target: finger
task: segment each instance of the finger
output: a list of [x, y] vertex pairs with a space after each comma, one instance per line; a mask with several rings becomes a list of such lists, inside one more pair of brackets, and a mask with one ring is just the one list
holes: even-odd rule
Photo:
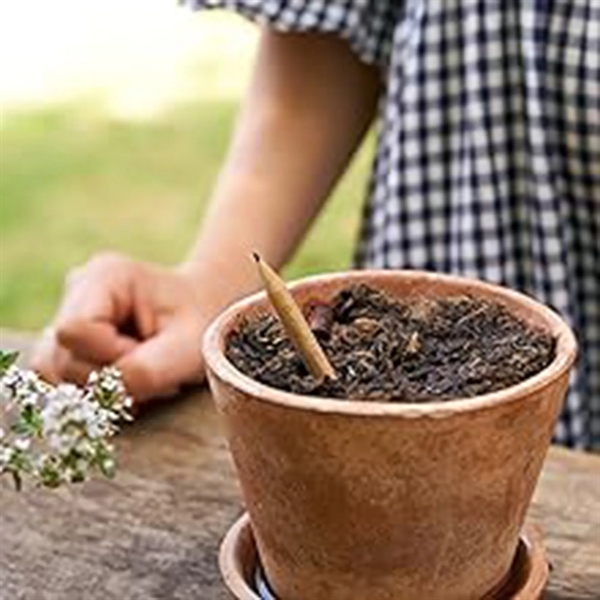
[[57, 336], [58, 342], [78, 358], [84, 361], [101, 365], [111, 364], [132, 350], [137, 346], [137, 341], [130, 337], [122, 335], [114, 325], [109, 322], [80, 319], [76, 318], [64, 321], [57, 327]]
[[73, 354], [65, 350], [66, 351], [62, 352], [58, 361], [56, 372], [62, 381], [73, 383], [82, 386], [86, 384], [92, 371], [99, 370], [100, 366], [95, 364], [89, 363], [76, 358]]
[[140, 345], [115, 364], [122, 372], [129, 393], [138, 401], [145, 401], [155, 398], [175, 395], [183, 384], [195, 382], [200, 382], [203, 378], [203, 363], [200, 350], [199, 335], [197, 337], [176, 327], [164, 331], [155, 337]]
[[[61, 306], [58, 313], [58, 321], [62, 324], [77, 320], [100, 322], [113, 325], [113, 333], [119, 333], [124, 337], [147, 339], [156, 334], [156, 311], [149, 299], [148, 291], [143, 283], [147, 281], [147, 267], [141, 263], [133, 264], [130, 260], [111, 253], [96, 256], [83, 268], [74, 269], [67, 279], [67, 289]], [[109, 341], [110, 329], [100, 333], [102, 339]], [[96, 348], [93, 349], [91, 357], [94, 361]], [[100, 354], [104, 354], [104, 346], [99, 349]], [[90, 340], [84, 338], [84, 347]], [[127, 334], [123, 329], [130, 325]]]
[[61, 353], [66, 351], [57, 344], [54, 328], [48, 326], [43, 332], [33, 351], [29, 361], [30, 368], [37, 373], [43, 379], [51, 383], [58, 383], [60, 379], [57, 370], [57, 361]]
[[105, 253], [93, 258], [83, 267], [79, 267], [71, 271], [67, 276], [64, 296], [58, 312], [57, 321], [62, 322], [74, 319], [102, 320], [108, 322], [118, 323], [126, 319], [131, 309], [130, 277], [131, 265], [129, 260], [111, 253]]

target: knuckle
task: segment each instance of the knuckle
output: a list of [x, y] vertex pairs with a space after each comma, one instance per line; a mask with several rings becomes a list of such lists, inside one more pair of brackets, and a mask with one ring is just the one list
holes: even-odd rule
[[63, 342], [61, 340], [70, 338], [73, 334], [78, 328], [79, 323], [75, 320], [71, 318], [67, 317], [59, 317], [56, 321], [54, 328], [55, 336], [58, 342]]
[[68, 291], [83, 281], [89, 275], [96, 276], [108, 273], [113, 272], [117, 269], [122, 269], [130, 264], [131, 261], [126, 256], [114, 251], [106, 251], [95, 254], [84, 265], [71, 268], [67, 273], [65, 277], [65, 287]]
[[97, 254], [90, 259], [85, 267], [91, 270], [108, 271], [127, 265], [129, 261], [125, 256], [120, 253], [113, 251], [105, 251]]

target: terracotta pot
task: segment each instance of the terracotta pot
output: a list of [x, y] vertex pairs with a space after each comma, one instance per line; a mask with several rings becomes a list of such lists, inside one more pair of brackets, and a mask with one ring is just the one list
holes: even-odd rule
[[355, 283], [368, 283], [406, 301], [421, 296], [436, 298], [463, 293], [497, 301], [530, 324], [550, 331], [557, 341], [555, 360], [541, 373], [512, 388], [471, 399], [425, 404], [372, 403], [299, 396], [270, 388], [243, 375], [224, 357], [226, 337], [245, 317], [270, 309], [263, 293], [235, 304], [214, 321], [203, 342], [210, 383], [225, 429], [256, 538], [258, 550], [272, 588], [281, 600], [426, 600], [480, 599], [499, 584], [509, 571], [524, 520], [565, 395], [570, 370], [576, 355], [576, 342], [569, 328], [554, 312], [520, 293], [474, 280], [413, 271], [358, 271], [310, 278], [291, 286], [299, 304], [316, 298], [327, 301], [341, 289]]

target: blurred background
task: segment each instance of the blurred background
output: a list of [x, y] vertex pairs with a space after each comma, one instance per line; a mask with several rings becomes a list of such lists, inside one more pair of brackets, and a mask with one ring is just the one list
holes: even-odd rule
[[[144, 259], [172, 265], [184, 257], [201, 219], [233, 126], [237, 106], [249, 75], [258, 30], [238, 16], [221, 12], [192, 12], [172, 0], [0, 0], [0, 327], [40, 328], [49, 320], [60, 297], [65, 272], [100, 250], [113, 249]], [[348, 267], [357, 233], [372, 144], [368, 140], [286, 273], [290, 277]]]

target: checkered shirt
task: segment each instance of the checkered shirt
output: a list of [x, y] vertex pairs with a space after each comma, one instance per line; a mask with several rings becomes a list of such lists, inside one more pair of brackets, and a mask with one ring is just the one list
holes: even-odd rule
[[554, 440], [571, 447], [600, 449], [600, 0], [191, 0], [197, 8], [225, 7], [282, 31], [331, 32], [343, 38], [364, 62], [377, 66], [385, 83], [380, 105], [378, 141], [356, 261], [357, 266], [424, 269], [481, 278], [524, 291], [560, 312], [576, 331], [580, 345], [580, 356]]

